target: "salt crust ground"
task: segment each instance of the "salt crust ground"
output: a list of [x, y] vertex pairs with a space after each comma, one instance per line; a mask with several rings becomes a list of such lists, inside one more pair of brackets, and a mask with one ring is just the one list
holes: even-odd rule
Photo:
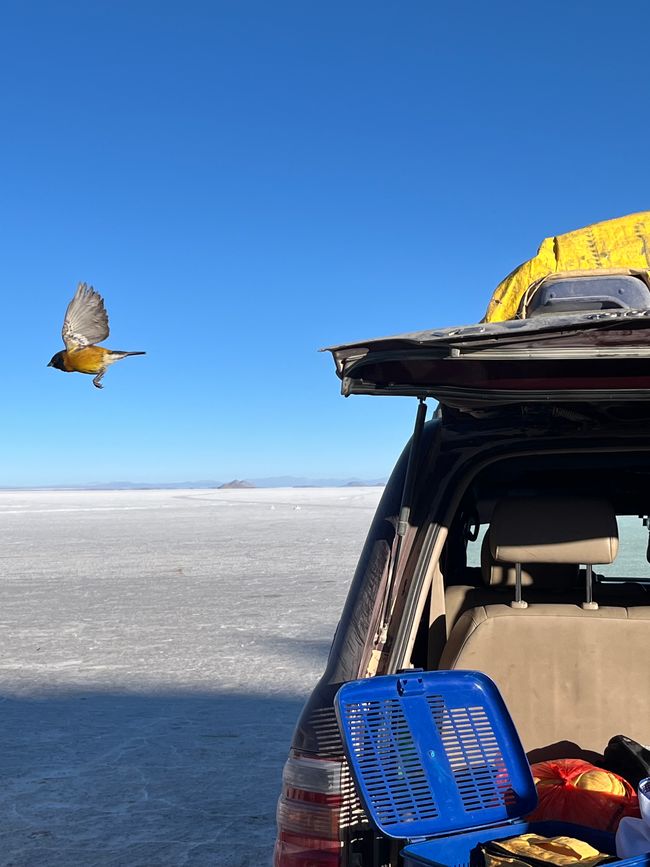
[[381, 488], [214, 491], [0, 492], [0, 769], [0, 864], [15, 867], [148, 867], [194, 865], [267, 866], [275, 833], [275, 804], [292, 730], [303, 702], [323, 668], [345, 595]]

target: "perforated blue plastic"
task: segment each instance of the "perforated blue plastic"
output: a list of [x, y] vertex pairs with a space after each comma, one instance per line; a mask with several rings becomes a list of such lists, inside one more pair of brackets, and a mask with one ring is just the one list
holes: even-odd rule
[[529, 765], [513, 722], [494, 683], [482, 673], [465, 671], [415, 672], [366, 679], [345, 684], [337, 694], [335, 704], [347, 756], [365, 809], [380, 831], [392, 837], [410, 839], [447, 834], [451, 832], [501, 824], [523, 817], [536, 806], [537, 796]]

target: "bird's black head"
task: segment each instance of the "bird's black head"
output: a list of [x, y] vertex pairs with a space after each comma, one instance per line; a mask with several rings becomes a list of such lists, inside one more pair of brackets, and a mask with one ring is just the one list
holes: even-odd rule
[[63, 360], [63, 352], [59, 352], [54, 355], [50, 361], [47, 366], [49, 367], [53, 367], [59, 370], [65, 371], [65, 366]]

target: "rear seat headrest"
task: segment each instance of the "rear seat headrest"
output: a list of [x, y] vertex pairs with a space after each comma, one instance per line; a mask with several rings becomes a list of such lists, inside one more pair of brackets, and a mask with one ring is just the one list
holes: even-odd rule
[[495, 507], [489, 531], [491, 555], [499, 562], [530, 564], [536, 563], [588, 565], [613, 563], [618, 551], [618, 529], [614, 510], [606, 500], [594, 498], [569, 498], [537, 497], [533, 498], [514, 498], [500, 501]]
[[[521, 573], [522, 587], [533, 587], [537, 590], [555, 591], [560, 592], [569, 590], [577, 586], [579, 575], [579, 566], [574, 564], [554, 564], [532, 563], [523, 565]], [[485, 585], [497, 590], [502, 589], [506, 590], [516, 587], [516, 572], [514, 564], [496, 561], [492, 556], [490, 549], [490, 533], [486, 532], [481, 549], [481, 574]]]

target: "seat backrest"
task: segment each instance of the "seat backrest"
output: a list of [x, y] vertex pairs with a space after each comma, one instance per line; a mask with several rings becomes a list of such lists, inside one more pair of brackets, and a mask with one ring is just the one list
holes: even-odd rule
[[[650, 699], [645, 648], [650, 631], [650, 605], [605, 604], [596, 610], [583, 610], [576, 587], [577, 565], [611, 562], [617, 554], [616, 517], [607, 502], [588, 500], [537, 500], [507, 501], [496, 506], [489, 532], [489, 554], [483, 557], [484, 589], [468, 589], [463, 610], [452, 627], [440, 661], [440, 668], [477, 669], [489, 675], [501, 689], [526, 749], [533, 758], [601, 753], [611, 736], [623, 733], [643, 743], [650, 743]], [[513, 572], [507, 563], [522, 562], [522, 581], [527, 608], [511, 608]], [[569, 586], [562, 591], [562, 569]]]

